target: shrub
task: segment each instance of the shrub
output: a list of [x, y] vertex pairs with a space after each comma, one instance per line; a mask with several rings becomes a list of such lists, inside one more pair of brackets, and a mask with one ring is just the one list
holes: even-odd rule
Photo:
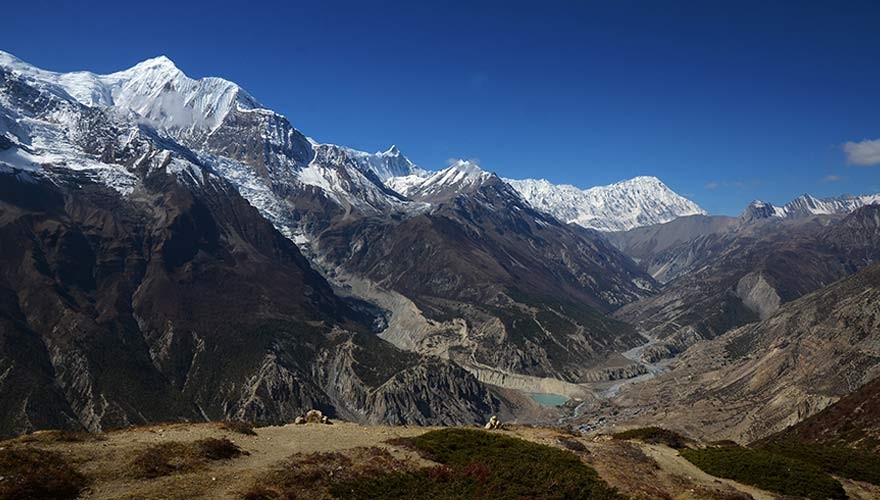
[[247, 422], [239, 421], [225, 421], [221, 423], [221, 428], [228, 431], [237, 433], [245, 435], [256, 436], [257, 434], [254, 430], [253, 424]]
[[243, 495], [246, 500], [277, 500], [299, 498], [304, 494], [309, 498], [324, 498], [329, 496], [330, 487], [337, 482], [371, 479], [400, 471], [409, 470], [414, 467], [411, 463], [394, 458], [386, 449], [372, 447], [349, 449], [344, 453], [334, 452], [303, 454], [295, 454], [281, 467], [269, 473]]
[[217, 439], [209, 438], [188, 443], [174, 441], [153, 445], [147, 448], [134, 457], [129, 466], [129, 475], [138, 478], [154, 478], [177, 473], [187, 472], [198, 469], [207, 461], [221, 460], [237, 457], [244, 453], [233, 443], [225, 438]]
[[196, 464], [186, 444], [178, 442], [170, 442], [150, 446], [135, 457], [130, 464], [130, 475], [139, 478], [155, 478], [194, 468]]
[[427, 459], [438, 462], [440, 466], [415, 470], [405, 470], [370, 478], [359, 478], [335, 483], [330, 490], [334, 496], [346, 499], [507, 499], [529, 498], [537, 500], [564, 499], [615, 499], [622, 498], [602, 481], [595, 471], [570, 452], [494, 433], [463, 429], [445, 429], [430, 432], [411, 439], [409, 443]]
[[44, 450], [11, 448], [0, 451], [0, 475], [3, 479], [0, 483], [0, 500], [59, 499], [69, 499], [76, 498], [88, 482], [86, 478], [66, 462], [61, 454]]
[[588, 448], [581, 442], [577, 440], [568, 438], [559, 437], [557, 439], [557, 443], [565, 448], [574, 452], [579, 453], [589, 454]]
[[200, 456], [208, 460], [221, 460], [233, 458], [240, 456], [243, 452], [239, 447], [226, 438], [207, 438], [193, 443], [198, 450]]
[[688, 447], [688, 439], [673, 431], [657, 427], [648, 427], [629, 430], [614, 434], [612, 437], [619, 440], [636, 440], [652, 444], [660, 444], [668, 446], [675, 449], [683, 449]]
[[812, 499], [842, 499], [847, 497], [840, 483], [817, 466], [798, 460], [766, 451], [737, 447], [725, 447], [723, 448], [685, 449], [680, 454], [707, 473], [720, 477], [731, 479], [763, 489], [787, 495], [806, 497]]
[[762, 447], [764, 450], [814, 464], [829, 473], [856, 480], [868, 482], [880, 486], [880, 457], [868, 451], [852, 449], [846, 446], [827, 443], [806, 443], [787, 440], [778, 442], [772, 442]]

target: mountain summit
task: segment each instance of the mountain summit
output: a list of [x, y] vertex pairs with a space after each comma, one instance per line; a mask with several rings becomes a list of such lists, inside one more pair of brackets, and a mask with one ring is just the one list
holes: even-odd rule
[[536, 209], [549, 213], [562, 221], [602, 231], [623, 231], [638, 227], [668, 222], [679, 217], [700, 214], [704, 216], [707, 212], [691, 201], [677, 194], [656, 177], [642, 176], [609, 185], [583, 189], [570, 185], [555, 185], [544, 179], [506, 180]]

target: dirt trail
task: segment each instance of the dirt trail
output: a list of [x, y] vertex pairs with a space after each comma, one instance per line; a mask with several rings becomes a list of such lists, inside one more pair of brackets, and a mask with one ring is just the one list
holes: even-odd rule
[[[663, 494], [682, 500], [733, 498], [732, 493], [739, 493], [744, 497], [749, 494], [754, 500], [775, 500], [779, 496], [733, 481], [714, 477], [704, 472], [678, 454], [677, 450], [665, 446], [648, 444], [636, 441], [626, 441], [614, 440], [607, 436], [595, 436], [591, 438], [575, 438], [585, 445], [590, 453], [584, 459], [593, 466], [604, 480], [625, 494], [637, 498], [654, 498]], [[552, 446], [560, 446], [560, 440], [575, 439], [567, 437], [552, 429], [522, 427], [514, 429], [512, 433], [521, 438]]]
[[706, 473], [684, 458], [680, 456], [677, 450], [664, 446], [647, 444], [643, 444], [642, 448], [645, 453], [656, 461], [659, 467], [668, 473], [687, 478], [699, 485], [712, 486], [718, 483], [725, 484], [736, 490], [749, 494], [756, 500], [776, 500], [777, 496], [765, 491], [727, 479], [719, 478]]

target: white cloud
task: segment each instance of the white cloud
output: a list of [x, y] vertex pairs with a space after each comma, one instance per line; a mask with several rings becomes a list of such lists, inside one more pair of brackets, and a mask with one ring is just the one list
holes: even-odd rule
[[880, 138], [873, 140], [866, 140], [859, 142], [847, 142], [843, 144], [843, 149], [846, 154], [849, 163], [857, 165], [866, 166], [880, 164]]
[[823, 178], [822, 178], [820, 182], [824, 183], [828, 183], [837, 182], [843, 180], [843, 177], [836, 175], [829, 175]]
[[721, 185], [717, 182], [715, 181], [711, 181], [705, 185], [705, 189], [711, 189], [709, 190], [716, 189]]
[[466, 162], [480, 167], [480, 158], [459, 158], [451, 157], [447, 159], [447, 165], [450, 166], [456, 163], [461, 162]]

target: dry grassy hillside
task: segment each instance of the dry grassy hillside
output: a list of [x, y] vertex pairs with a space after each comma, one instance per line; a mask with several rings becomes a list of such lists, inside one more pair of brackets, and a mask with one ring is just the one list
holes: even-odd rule
[[[53, 431], [41, 432], [0, 443], [0, 499], [27, 498], [144, 499], [414, 498], [512, 498], [528, 488], [539, 488], [532, 498], [571, 498], [573, 490], [579, 498], [756, 499], [782, 498], [774, 494], [704, 473], [666, 444], [606, 436], [578, 437], [556, 429], [518, 427], [489, 432], [474, 429], [372, 426], [338, 422], [332, 425], [310, 424], [256, 428], [218, 424], [174, 424], [132, 428], [100, 434], [82, 434]], [[852, 498], [868, 498], [880, 492], [869, 485], [843, 481]]]

